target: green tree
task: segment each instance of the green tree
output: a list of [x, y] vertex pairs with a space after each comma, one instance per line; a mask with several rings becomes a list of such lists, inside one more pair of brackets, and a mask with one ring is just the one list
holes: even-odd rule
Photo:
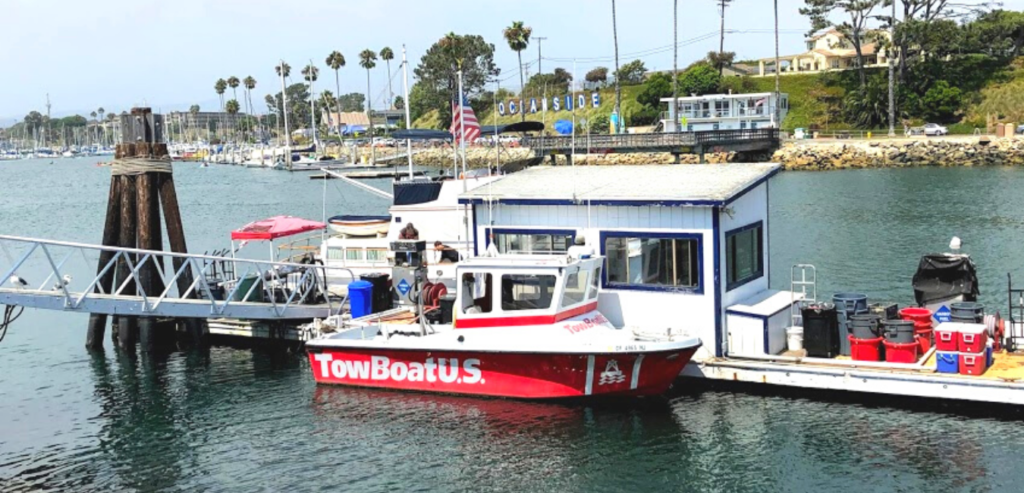
[[951, 87], [948, 82], [944, 80], [940, 80], [933, 85], [924, 95], [921, 100], [921, 104], [925, 117], [931, 120], [944, 121], [951, 121], [960, 109], [962, 95], [961, 90], [957, 87]]
[[[520, 97], [524, 97], [526, 87], [524, 73], [524, 68], [522, 62], [521, 54], [528, 46], [532, 32], [532, 28], [525, 26], [522, 21], [514, 21], [511, 26], [507, 28], [503, 31], [503, 35], [509, 47], [517, 53], [521, 83], [520, 87], [521, 91]], [[520, 111], [521, 121], [525, 121], [525, 112]]]
[[470, 100], [483, 91], [487, 84], [500, 73], [494, 62], [494, 45], [486, 42], [480, 35], [457, 35], [450, 32], [432, 45], [423, 56], [414, 71], [417, 81], [410, 91], [410, 111], [414, 119], [434, 109], [439, 110], [439, 120], [445, 129], [451, 120], [451, 102], [455, 100], [457, 89], [456, 71], [460, 60], [463, 74], [463, 87], [465, 93]]
[[620, 70], [616, 72], [615, 76], [616, 80], [628, 85], [635, 85], [643, 83], [645, 74], [647, 70], [642, 60], [637, 59], [622, 66]]
[[394, 99], [394, 94], [392, 88], [391, 74], [390, 67], [390, 61], [394, 59], [394, 55], [393, 50], [389, 47], [384, 47], [379, 54], [381, 60], [385, 61], [387, 70], [388, 90], [389, 96], [387, 101], [392, 102]]
[[604, 67], [597, 67], [587, 72], [585, 76], [585, 81], [591, 84], [595, 88], [600, 88], [607, 82], [608, 72], [608, 68]]
[[734, 63], [735, 56], [735, 52], [722, 52], [710, 51], [707, 55], [706, 59], [709, 64], [717, 70], [720, 76], [721, 76], [726, 66], [730, 66]]
[[572, 75], [563, 68], [556, 68], [553, 73], [533, 75], [527, 83], [524, 93], [531, 94], [544, 94], [546, 89], [548, 94], [562, 94], [568, 92], [572, 79]]
[[672, 78], [671, 74], [664, 72], [659, 72], [650, 76], [645, 82], [641, 91], [637, 97], [637, 102], [649, 108], [659, 109], [661, 103], [661, 98], [671, 97], [672, 93]]
[[681, 93], [686, 94], [703, 95], [717, 92], [721, 82], [721, 78], [716, 70], [709, 63], [704, 62], [693, 65], [681, 74], [679, 80], [679, 89]]
[[405, 109], [405, 105], [404, 98], [401, 96], [395, 96], [394, 100], [392, 105], [394, 109], [399, 110], [403, 110]]
[[[266, 95], [266, 101], [268, 106], [268, 110], [276, 115], [279, 119], [283, 119], [285, 115], [284, 108], [284, 103], [285, 99], [292, 101], [307, 101], [310, 96], [308, 89], [308, 85], [304, 83], [297, 83], [287, 86], [284, 98], [280, 92], [273, 95]], [[304, 122], [311, 122], [311, 117], [309, 105], [303, 104], [294, 104], [288, 106], [287, 117], [289, 121]]]
[[356, 92], [343, 95], [338, 98], [338, 104], [342, 112], [360, 112], [365, 111], [365, 95], [361, 93], [354, 93]]
[[[812, 28], [809, 35], [831, 26], [836, 28], [853, 45], [857, 58], [857, 69], [862, 89], [867, 83], [864, 65], [863, 46], [874, 40], [867, 28], [867, 22], [873, 18], [873, 10], [882, 4], [883, 0], [805, 0], [805, 7], [800, 9], [800, 13], [810, 18]], [[833, 24], [828, 15], [837, 10], [841, 11], [848, 16], [848, 20], [838, 24]]]

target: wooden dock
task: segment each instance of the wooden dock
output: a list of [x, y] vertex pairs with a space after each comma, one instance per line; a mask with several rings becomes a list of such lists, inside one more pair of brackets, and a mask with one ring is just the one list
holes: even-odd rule
[[[382, 170], [380, 171], [363, 171], [344, 173], [346, 177], [354, 179], [396, 178], [408, 176], [409, 170]], [[310, 179], [314, 180], [335, 179], [337, 178], [327, 174], [321, 173], [319, 174], [311, 175]], [[413, 171], [413, 176], [422, 176], [427, 173], [424, 171]]]

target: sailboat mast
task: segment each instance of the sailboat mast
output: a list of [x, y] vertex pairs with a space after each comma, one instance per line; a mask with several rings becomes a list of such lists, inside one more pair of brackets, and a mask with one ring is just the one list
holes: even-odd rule
[[[403, 82], [403, 96], [406, 125], [406, 131], [411, 130], [411, 119], [409, 95], [408, 84], [408, 65], [405, 46], [403, 43], [402, 48]], [[406, 143], [408, 166], [408, 172], [410, 180], [413, 176], [413, 163], [411, 143], [411, 139], [406, 139]]]

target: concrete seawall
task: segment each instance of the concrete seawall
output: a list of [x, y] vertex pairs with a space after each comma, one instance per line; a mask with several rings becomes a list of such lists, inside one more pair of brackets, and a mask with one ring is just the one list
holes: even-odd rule
[[836, 169], [931, 166], [969, 166], [1024, 165], [1024, 138], [954, 137], [932, 138], [920, 138], [861, 141], [796, 141], [787, 143], [772, 155], [771, 160], [780, 163], [788, 170], [831, 170]]
[[[935, 138], [918, 137], [912, 138], [864, 140], [809, 140], [788, 142], [773, 153], [743, 155], [734, 153], [706, 153], [705, 160], [709, 163], [748, 161], [769, 161], [781, 163], [786, 170], [835, 170], [839, 169], [931, 166], [965, 166], [1024, 165], [1024, 137], [997, 138], [971, 136]], [[672, 164], [675, 158], [669, 153], [611, 153], [607, 154], [580, 154], [575, 157], [576, 165], [617, 165]], [[502, 165], [530, 162], [535, 156], [530, 148], [502, 148], [499, 162], [495, 150], [487, 147], [472, 147], [467, 150], [467, 167], [474, 168], [493, 166], [497, 161]], [[415, 154], [414, 160], [419, 166], [452, 167], [453, 157], [452, 149], [439, 147], [420, 151]], [[698, 155], [685, 154], [680, 157], [683, 164], [698, 163]], [[378, 152], [378, 158], [397, 152], [393, 149]], [[569, 163], [564, 156], [559, 156], [555, 164], [562, 165]], [[546, 158], [544, 164], [551, 164], [550, 158]]]

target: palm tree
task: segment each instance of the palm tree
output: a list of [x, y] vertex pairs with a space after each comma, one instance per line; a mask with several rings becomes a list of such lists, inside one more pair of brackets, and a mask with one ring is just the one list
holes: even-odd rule
[[[220, 102], [220, 112], [223, 113], [224, 111], [224, 99], [223, 95], [226, 90], [227, 86], [227, 82], [223, 79], [218, 79], [215, 83], [215, 92], [218, 94]], [[223, 116], [222, 114], [218, 117], [221, 119], [220, 126], [223, 127]]]
[[[230, 76], [227, 80], [228, 86], [232, 89], [233, 93], [233, 99], [237, 102], [237, 88], [240, 84], [240, 80], [234, 76]], [[232, 123], [235, 128], [235, 132], [237, 136], [237, 125], [238, 123], [236, 118], [232, 118]]]
[[193, 134], [194, 139], [198, 140], [197, 116], [200, 111], [200, 105], [194, 104], [189, 107], [189, 112], [192, 118]]
[[[288, 123], [287, 100], [285, 80], [290, 76], [290, 65], [283, 61], [281, 61], [279, 65], [275, 67], [275, 71], [282, 81], [282, 105], [280, 118], [277, 119], [279, 123], [283, 118], [284, 124], [285, 135], [288, 133]], [[290, 143], [290, 134], [285, 136], [289, 145]], [[280, 134], [280, 127], [279, 129], [279, 136]]]
[[[95, 122], [97, 117], [97, 113], [96, 111], [92, 111], [90, 114], [90, 115], [94, 122]], [[94, 132], [95, 134], [95, 131]], [[98, 135], [97, 136], [98, 138]]]
[[[101, 107], [96, 110], [98, 114], [100, 123], [104, 119], [104, 115], [105, 111], [103, 107]], [[105, 134], [105, 126], [100, 127]]]
[[[251, 117], [255, 117], [255, 109], [252, 102], [251, 95], [252, 90], [256, 87], [257, 82], [252, 76], [248, 76], [243, 80], [243, 84], [246, 90], [245, 96], [246, 100], [247, 107], [247, 111]], [[257, 123], [259, 123], [259, 118], [257, 117]]]
[[616, 124], [616, 133], [618, 133], [622, 121], [621, 106], [621, 87], [619, 73], [619, 55], [617, 35], [616, 7], [615, 0], [611, 0], [612, 8], [613, 34], [615, 65], [615, 114], [617, 115], [618, 121]]
[[[342, 53], [336, 50], [329, 54], [325, 61], [328, 66], [335, 71], [336, 79], [336, 91], [337, 97], [335, 103], [336, 110], [339, 119], [341, 114], [340, 101], [340, 89], [339, 68], [346, 66], [346, 61]], [[339, 136], [340, 136], [340, 123], [335, 123]]]
[[309, 86], [311, 119], [311, 129], [314, 143], [316, 140], [315, 108], [315, 95], [313, 89], [313, 84], [318, 78], [319, 69], [311, 63], [302, 69], [302, 73]]
[[[240, 109], [239, 103], [236, 99], [232, 99], [227, 102], [225, 106], [225, 110], [228, 114], [232, 116], [232, 120], [237, 122], [236, 116]], [[237, 133], [237, 123], [235, 126]]]
[[[524, 72], [522, 63], [521, 52], [527, 48], [529, 44], [530, 37], [532, 33], [532, 28], [525, 26], [522, 21], [514, 21], [511, 26], [507, 28], [503, 31], [503, 35], [509, 46], [512, 50], [517, 52], [520, 72], [521, 86], [520, 98], [523, 98], [525, 89]], [[525, 121], [525, 112], [520, 111], [521, 121]]]
[[379, 52], [380, 59], [386, 62], [387, 68], [388, 81], [389, 97], [387, 104], [390, 109], [394, 100], [394, 96], [392, 88], [391, 76], [390, 69], [390, 62], [394, 57], [394, 53], [390, 47], [385, 47]]
[[377, 53], [372, 52], [374, 50], [366, 49], [359, 52], [359, 67], [363, 68], [367, 70], [367, 118], [370, 122], [370, 147], [371, 153], [374, 153], [371, 159], [373, 165], [377, 166], [377, 149], [374, 145], [374, 124], [373, 99], [370, 98], [370, 70], [377, 66]]

